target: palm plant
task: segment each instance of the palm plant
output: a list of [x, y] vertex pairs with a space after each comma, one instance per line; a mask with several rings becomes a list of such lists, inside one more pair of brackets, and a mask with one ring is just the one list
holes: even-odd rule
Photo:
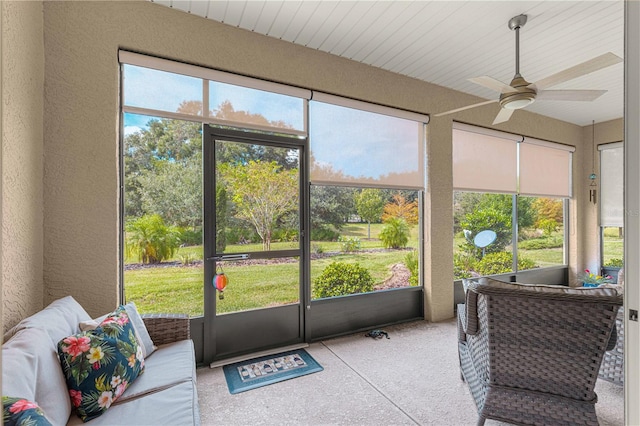
[[125, 227], [126, 233], [126, 249], [128, 257], [134, 255], [143, 263], [150, 263], [154, 264], [173, 257], [180, 243], [179, 232], [176, 227], [166, 225], [159, 214], [141, 216], [140, 217], [127, 223]]

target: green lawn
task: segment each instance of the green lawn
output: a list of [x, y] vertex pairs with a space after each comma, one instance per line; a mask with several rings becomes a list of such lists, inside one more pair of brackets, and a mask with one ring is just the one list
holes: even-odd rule
[[[146, 313], [161, 312], [182, 312], [194, 316], [203, 315], [203, 269], [201, 264], [197, 266], [154, 267], [126, 270], [124, 276], [126, 297], [128, 301], [134, 301], [141, 311]], [[216, 301], [217, 313], [223, 313], [297, 302], [299, 297], [299, 268], [296, 262], [263, 265], [244, 265], [240, 263], [227, 263], [223, 269], [230, 281], [224, 293], [225, 297]], [[361, 251], [353, 253], [334, 253], [330, 256], [314, 259], [311, 263], [311, 278], [312, 282], [330, 262], [337, 261], [351, 263], [359, 263], [368, 269], [376, 284], [380, 284], [390, 276], [390, 268], [393, 264], [403, 262], [408, 250], [377, 251], [369, 252], [365, 250], [384, 248], [377, 237], [383, 226], [379, 224], [371, 224], [371, 240], [367, 239], [367, 224], [348, 224], [343, 230], [343, 235], [349, 237], [357, 237], [361, 239]], [[170, 261], [180, 261], [181, 256], [187, 254], [196, 259], [202, 259], [202, 246], [181, 247]], [[225, 252], [230, 253], [262, 250], [262, 244], [229, 245]], [[325, 254], [332, 252], [340, 252], [340, 242], [312, 242], [315, 246], [320, 246]], [[418, 247], [418, 228], [414, 225], [409, 246]], [[293, 243], [272, 243], [272, 249], [288, 249], [296, 247]]]

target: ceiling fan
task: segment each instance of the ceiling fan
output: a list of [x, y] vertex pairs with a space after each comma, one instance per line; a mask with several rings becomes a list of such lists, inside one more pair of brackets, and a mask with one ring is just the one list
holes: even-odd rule
[[472, 82], [500, 93], [499, 99], [490, 100], [466, 106], [434, 115], [437, 117], [497, 102], [501, 108], [493, 123], [494, 125], [508, 121], [515, 110], [525, 108], [536, 100], [569, 101], [592, 101], [604, 94], [607, 90], [545, 90], [545, 89], [613, 65], [622, 62], [622, 58], [610, 52], [606, 53], [542, 79], [534, 83], [527, 82], [520, 74], [519, 47], [519, 31], [527, 21], [527, 15], [522, 14], [511, 18], [508, 23], [508, 27], [516, 32], [516, 51], [515, 76], [509, 85], [488, 76], [475, 77], [468, 80]]

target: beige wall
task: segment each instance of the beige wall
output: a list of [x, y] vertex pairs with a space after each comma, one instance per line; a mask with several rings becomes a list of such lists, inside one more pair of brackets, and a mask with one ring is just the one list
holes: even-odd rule
[[[575, 180], [576, 201], [574, 205], [573, 213], [577, 218], [577, 222], [581, 225], [578, 233], [579, 237], [576, 251], [572, 250], [572, 265], [575, 265], [575, 271], [582, 271], [587, 268], [592, 271], [600, 269], [600, 247], [598, 219], [600, 188], [597, 187], [597, 199], [595, 204], [589, 201], [589, 191], [591, 181], [589, 177], [592, 172], [592, 167], [595, 166], [595, 173], [600, 177], [599, 164], [598, 145], [613, 142], [621, 142], [624, 138], [624, 119], [618, 119], [606, 122], [595, 123], [595, 129], [591, 125], [582, 127], [582, 140], [585, 148], [579, 153], [581, 160], [574, 168], [574, 172], [579, 173]], [[571, 277], [576, 280], [577, 285], [577, 279], [575, 274]]]
[[7, 328], [43, 307], [43, 104], [44, 82], [43, 19], [42, 3], [38, 2], [1, 2], [2, 12], [2, 102], [4, 106], [2, 113], [2, 275], [3, 327]]
[[[95, 316], [118, 304], [118, 239], [118, 106], [119, 72], [116, 53], [121, 48], [345, 96], [425, 113], [439, 112], [479, 100], [473, 97], [323, 53], [227, 26], [144, 1], [138, 2], [44, 2], [44, 54], [46, 67], [44, 93], [44, 177], [31, 179], [30, 197], [38, 197], [44, 189], [44, 238], [43, 245], [44, 304], [70, 293]], [[446, 117], [434, 118], [429, 130], [427, 208], [430, 215], [425, 226], [427, 319], [441, 320], [452, 316], [452, 206], [450, 129], [452, 118], [468, 123], [488, 126], [497, 112], [497, 106], [493, 105]], [[580, 127], [518, 110], [509, 122], [498, 127], [503, 130], [578, 146], [580, 152], [584, 131]], [[3, 292], [13, 292], [24, 286], [37, 293], [42, 291], [40, 284], [21, 276]], [[34, 152], [43, 148], [36, 138], [28, 144]], [[5, 170], [3, 177], [6, 192], [8, 174]]]

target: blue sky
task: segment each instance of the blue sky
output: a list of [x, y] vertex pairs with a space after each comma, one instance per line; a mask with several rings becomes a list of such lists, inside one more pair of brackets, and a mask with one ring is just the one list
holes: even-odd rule
[[[134, 66], [124, 65], [124, 104], [130, 106], [172, 112], [176, 112], [182, 102], [195, 100], [202, 102], [203, 90], [203, 79]], [[289, 96], [212, 81], [209, 84], [209, 109], [214, 110], [224, 101], [229, 100], [236, 111], [246, 111], [253, 114], [260, 114], [270, 121], [283, 121], [291, 125], [298, 130], [303, 130], [304, 122], [303, 100]], [[125, 115], [125, 135], [137, 130], [143, 127], [145, 123], [133, 121], [133, 117]]]
[[[310, 115], [309, 135], [313, 157], [319, 164], [331, 164], [332, 168], [351, 176], [376, 178], [392, 173], [414, 172], [420, 170], [421, 153], [418, 149], [421, 143], [419, 130], [422, 124], [407, 120], [314, 101], [310, 101]], [[191, 100], [202, 101], [203, 84], [202, 79], [135, 66], [124, 65], [124, 105], [163, 111], [176, 112], [182, 101]], [[236, 111], [246, 111], [253, 114], [260, 114], [270, 121], [282, 120], [290, 124], [296, 129], [303, 130], [304, 120], [304, 101], [294, 97], [212, 81], [209, 87], [210, 109], [216, 109], [224, 100], [229, 100]], [[146, 127], [147, 122], [154, 117], [124, 113], [124, 133], [128, 135]]]

